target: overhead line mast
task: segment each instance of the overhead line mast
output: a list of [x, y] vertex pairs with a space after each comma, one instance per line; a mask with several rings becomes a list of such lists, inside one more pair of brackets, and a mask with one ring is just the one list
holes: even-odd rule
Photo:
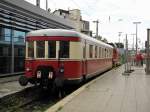
[[99, 20], [97, 20], [92, 22], [96, 23], [96, 38], [98, 38], [98, 28]]

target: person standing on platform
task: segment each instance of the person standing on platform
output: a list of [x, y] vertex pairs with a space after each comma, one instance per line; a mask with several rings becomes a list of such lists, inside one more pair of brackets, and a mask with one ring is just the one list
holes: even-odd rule
[[143, 56], [140, 52], [139, 56], [140, 54], [140, 63], [142, 67], [143, 65]]
[[143, 57], [141, 53], [138, 53], [136, 56], [136, 65], [139, 66], [143, 66]]

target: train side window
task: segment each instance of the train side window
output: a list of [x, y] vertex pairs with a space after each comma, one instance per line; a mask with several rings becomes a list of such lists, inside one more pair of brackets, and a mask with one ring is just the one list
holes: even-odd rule
[[69, 41], [60, 41], [60, 49], [58, 50], [60, 50], [59, 54], [60, 58], [69, 58], [69, 49], [70, 45]]
[[95, 46], [95, 58], [97, 58], [97, 46]]
[[86, 56], [86, 48], [85, 47], [87, 46], [83, 45], [83, 58], [87, 57]]
[[89, 45], [89, 58], [93, 58], [93, 45]]
[[48, 58], [56, 58], [56, 41], [48, 41]]
[[101, 48], [99, 46], [99, 58], [101, 58]]
[[110, 57], [110, 53], [108, 48], [108, 59]]
[[100, 57], [102, 58], [103, 49], [101, 47], [101, 53]]
[[111, 56], [111, 49], [109, 49], [109, 59]]
[[108, 59], [110, 56], [110, 50], [108, 48]]
[[107, 52], [106, 47], [104, 50], [105, 54], [105, 58], [106, 58]]
[[102, 53], [104, 59], [105, 56], [105, 51], [103, 47], [103, 55]]
[[107, 59], [109, 56], [109, 52], [107, 48]]
[[36, 52], [37, 56], [36, 54], [37, 58], [44, 58], [45, 56], [45, 41], [37, 41], [36, 44]]
[[110, 54], [109, 55], [109, 50], [108, 48], [108, 53], [107, 57], [109, 58]]
[[103, 48], [102, 55], [103, 59], [105, 56], [105, 49]]
[[34, 56], [34, 41], [29, 41], [28, 44], [28, 57], [33, 58]]
[[106, 59], [108, 56], [108, 49], [106, 49]]
[[100, 48], [101, 54], [100, 53], [100, 58], [102, 58], [102, 48]]

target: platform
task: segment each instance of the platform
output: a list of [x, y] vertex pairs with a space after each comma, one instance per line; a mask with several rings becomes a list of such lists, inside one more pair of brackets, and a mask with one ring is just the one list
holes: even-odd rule
[[24, 87], [20, 86], [20, 85], [18, 81], [18, 80], [20, 76], [11, 76], [13, 77], [8, 77], [0, 78], [0, 98], [1, 98], [10, 94], [12, 94], [16, 92], [20, 91], [28, 87], [32, 86], [33, 85], [29, 84], [28, 85]]
[[[134, 67], [135, 72], [133, 72], [128, 76], [121, 75], [124, 70], [123, 66], [116, 69], [114, 69], [106, 73], [102, 76], [101, 76], [93, 83], [87, 86], [82, 90], [81, 90], [79, 94], [72, 98], [64, 105], [63, 106], [58, 103], [57, 105], [57, 111], [60, 112], [150, 112], [150, 75], [145, 75], [144, 67]], [[56, 106], [54, 104], [54, 106], [47, 110], [47, 112], [52, 112], [50, 111], [55, 110]], [[61, 106], [58, 109], [58, 104]]]

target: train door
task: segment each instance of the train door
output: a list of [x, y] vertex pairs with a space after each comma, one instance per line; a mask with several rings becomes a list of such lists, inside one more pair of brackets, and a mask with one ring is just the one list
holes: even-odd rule
[[83, 54], [82, 67], [82, 73], [85, 77], [87, 73], [87, 65], [86, 52], [86, 41], [84, 41], [83, 44]]

